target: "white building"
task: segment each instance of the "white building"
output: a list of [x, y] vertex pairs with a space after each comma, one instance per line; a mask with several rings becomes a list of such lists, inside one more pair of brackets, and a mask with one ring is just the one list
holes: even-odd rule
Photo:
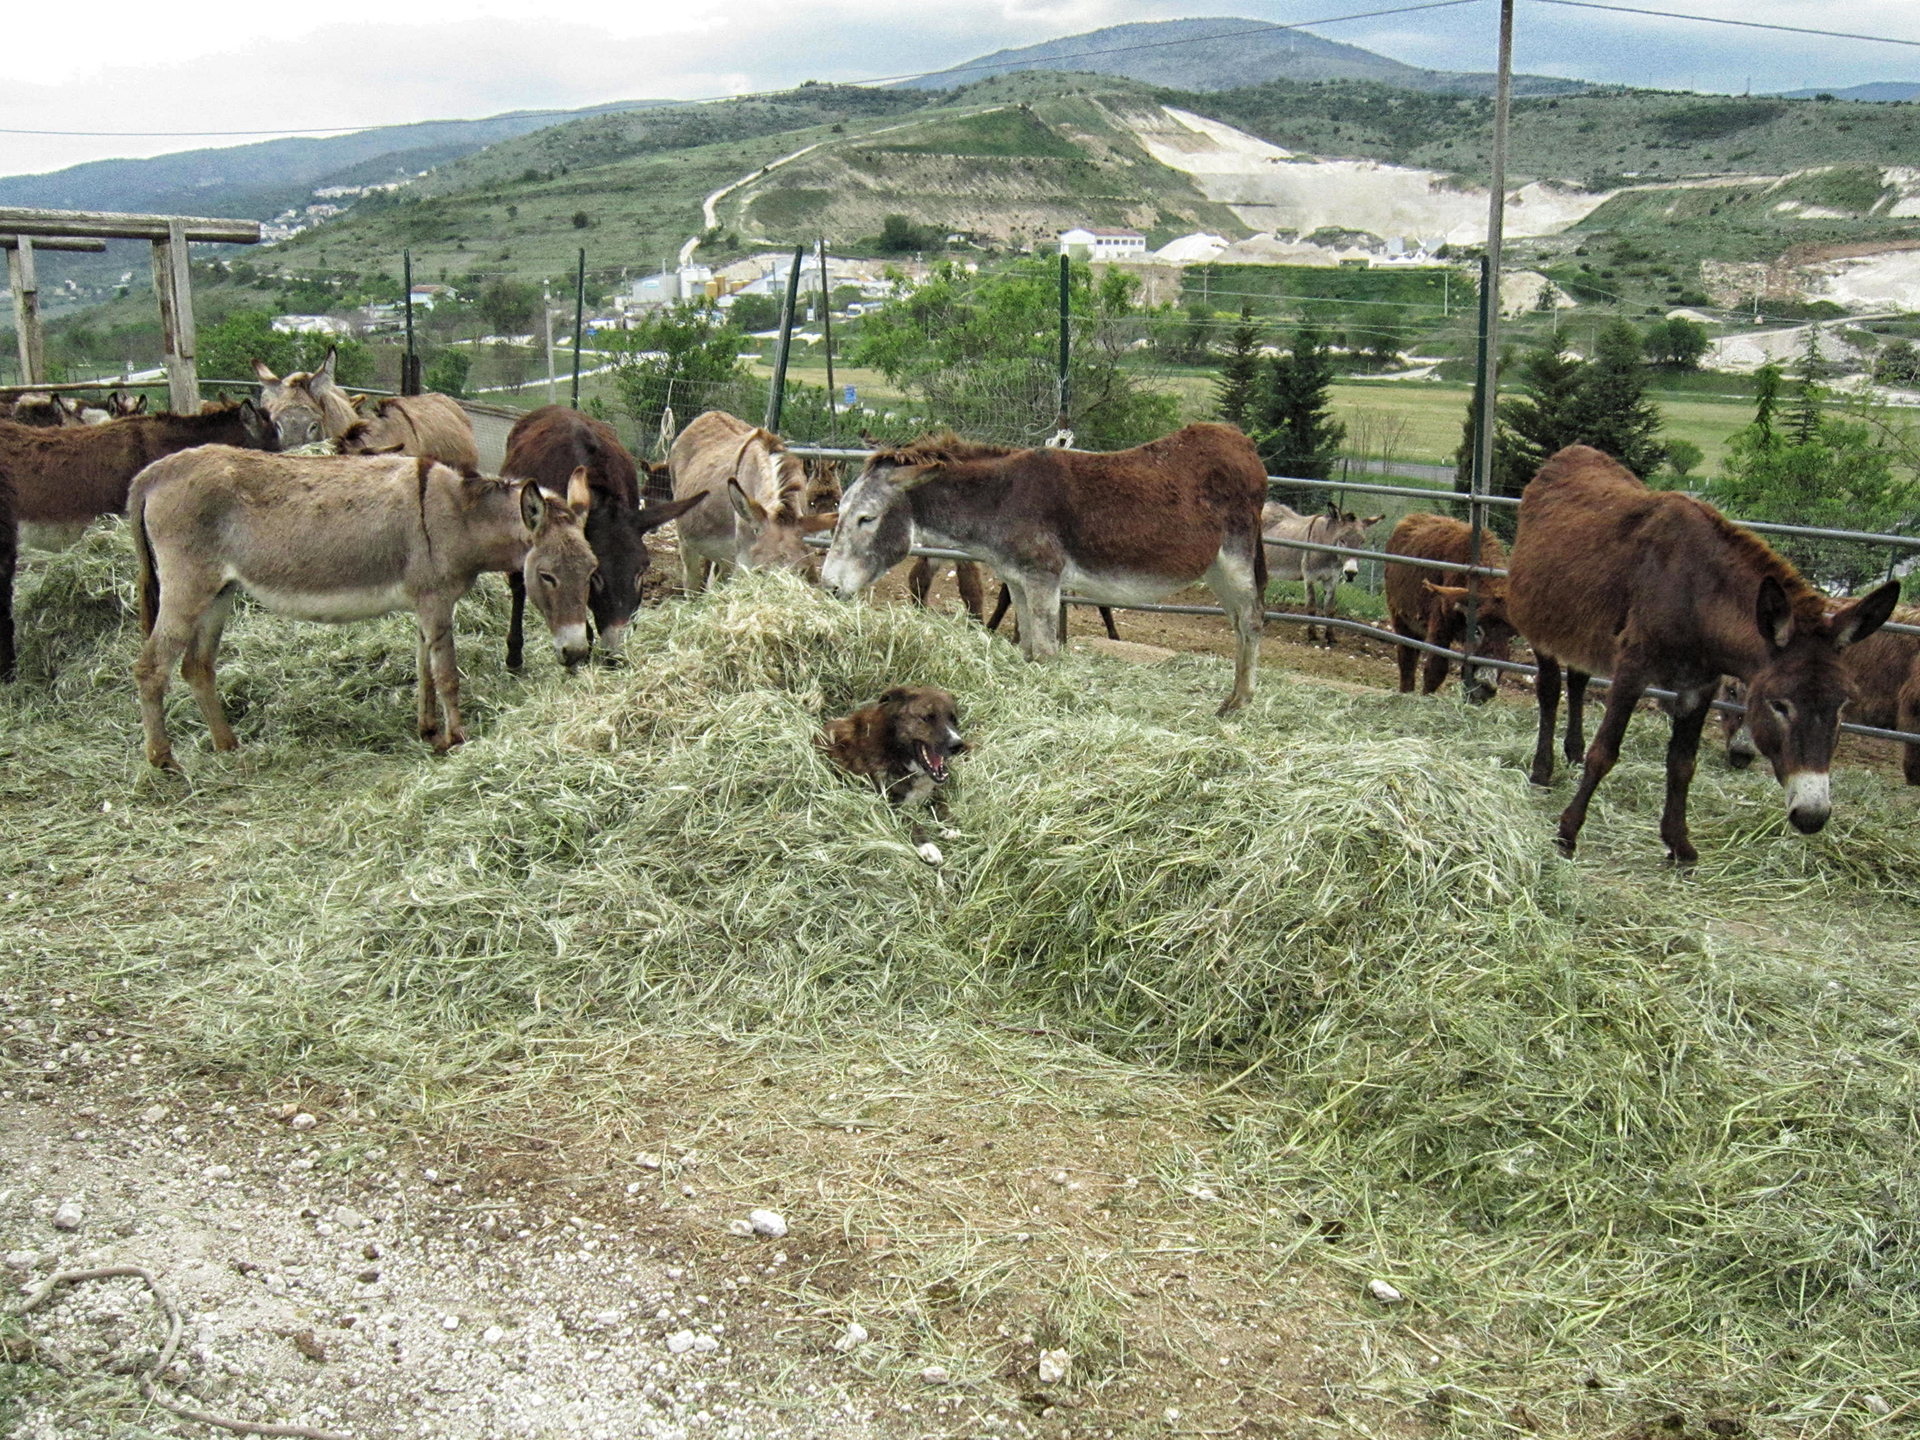
[[356, 327], [349, 321], [322, 315], [280, 315], [272, 318], [271, 329], [277, 333], [297, 334], [319, 334], [346, 337], [356, 334]]
[[1143, 233], [1129, 229], [1077, 227], [1058, 233], [1058, 242], [1062, 251], [1078, 258], [1093, 260], [1111, 260], [1147, 254], [1146, 238]]

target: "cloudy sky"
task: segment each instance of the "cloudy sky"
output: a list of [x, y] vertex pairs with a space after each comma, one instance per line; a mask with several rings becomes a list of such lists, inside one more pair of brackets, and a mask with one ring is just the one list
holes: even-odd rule
[[[87, 8], [84, 25], [55, 5], [19, 6], [0, 54], [0, 130], [267, 132], [223, 139], [183, 135], [55, 136], [0, 133], [0, 175], [50, 170], [87, 160], [240, 143], [297, 128], [367, 126], [637, 98], [702, 98], [818, 80], [854, 80], [940, 68], [988, 52], [1129, 21], [1217, 14], [1285, 24], [1385, 6], [1380, 0], [952, 0], [905, 6], [894, 0], [819, 0], [806, 6], [765, 0], [576, 0], [564, 7], [505, 0], [416, 0], [388, 11], [380, 7], [246, 6], [179, 0], [165, 7], [109, 0]], [[1826, 40], [1521, 2], [1517, 23], [1516, 64], [1524, 70], [1602, 81], [1738, 92], [1920, 79], [1920, 48]], [[1485, 0], [1451, 9], [1314, 27], [1317, 33], [1432, 68], [1490, 70], [1495, 5]], [[1920, 7], [1911, 0], [1665, 0], [1664, 8], [1697, 14], [1920, 39]]]

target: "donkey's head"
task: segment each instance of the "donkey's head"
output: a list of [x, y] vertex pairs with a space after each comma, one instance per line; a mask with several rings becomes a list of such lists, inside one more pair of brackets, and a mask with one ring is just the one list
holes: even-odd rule
[[[1510, 659], [1512, 643], [1517, 634], [1508, 616], [1503, 582], [1495, 580], [1482, 583], [1476, 615], [1478, 637], [1470, 652], [1473, 657], [1506, 661]], [[1431, 604], [1440, 606], [1443, 614], [1451, 618], [1453, 627], [1464, 633], [1469, 593], [1467, 587], [1440, 585], [1428, 581], [1423, 583]], [[1492, 699], [1497, 692], [1493, 683], [1481, 673], [1464, 695], [1470, 703], [1479, 704]]]
[[841, 598], [853, 597], [906, 557], [914, 534], [909, 491], [933, 478], [941, 470], [939, 463], [907, 463], [897, 452], [878, 452], [870, 457], [861, 475], [843, 495], [831, 544], [821, 571], [821, 585]]
[[593, 501], [584, 466], [573, 471], [566, 495], [555, 495], [529, 480], [519, 488], [520, 517], [530, 535], [522, 570], [526, 591], [552, 631], [557, 654], [569, 667], [587, 659], [591, 649], [587, 623], [590, 592], [598, 579], [596, 557], [585, 535], [585, 522]]
[[343, 391], [335, 383], [336, 350], [330, 346], [324, 361], [314, 372], [292, 372], [282, 379], [257, 358], [251, 364], [261, 384], [261, 403], [274, 423], [282, 450], [344, 435], [358, 418]]
[[781, 569], [812, 578], [818, 569], [818, 554], [806, 544], [806, 536], [834, 528], [837, 515], [794, 515], [784, 505], [773, 510], [744, 491], [737, 480], [730, 478], [727, 483], [728, 497], [735, 514], [734, 540], [736, 565], [743, 568]]
[[640, 603], [643, 580], [651, 562], [645, 535], [682, 515], [706, 499], [706, 491], [683, 499], [647, 503], [637, 509], [605, 491], [595, 490], [584, 532], [599, 565], [590, 596], [591, 612], [601, 648], [611, 658], [621, 653], [628, 624]]
[[[1361, 518], [1351, 511], [1342, 511], [1335, 502], [1329, 501], [1324, 517], [1327, 523], [1323, 543], [1351, 549], [1365, 548], [1368, 530], [1384, 517], [1380, 515]], [[1343, 557], [1342, 570], [1343, 579], [1348, 583], [1355, 583], [1359, 573], [1359, 562], [1354, 556]]]
[[1827, 618], [1800, 614], [1778, 579], [1770, 574], [1761, 580], [1754, 617], [1767, 651], [1766, 663], [1748, 679], [1746, 727], [1754, 748], [1768, 759], [1784, 788], [1789, 821], [1804, 834], [1819, 831], [1830, 817], [1829, 766], [1837, 738], [1840, 708], [1851, 696], [1851, 687], [1839, 661], [1842, 650], [1878, 630], [1891, 616], [1901, 585], [1892, 580]]

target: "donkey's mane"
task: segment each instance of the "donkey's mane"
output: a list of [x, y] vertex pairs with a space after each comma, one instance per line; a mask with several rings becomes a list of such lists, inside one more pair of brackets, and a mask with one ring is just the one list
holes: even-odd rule
[[877, 452], [875, 458], [900, 467], [1001, 458], [1018, 452], [1022, 447], [967, 440], [947, 429], [925, 433], [902, 447]]
[[1823, 622], [1827, 615], [1827, 597], [1810, 585], [1789, 560], [1777, 552], [1758, 535], [1738, 525], [1707, 502], [1695, 500], [1696, 504], [1735, 554], [1747, 561], [1762, 577], [1771, 575], [1780, 583], [1790, 602], [1797, 620]]

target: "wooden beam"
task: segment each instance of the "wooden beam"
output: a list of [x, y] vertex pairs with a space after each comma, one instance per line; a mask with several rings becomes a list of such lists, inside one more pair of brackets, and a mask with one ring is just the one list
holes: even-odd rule
[[164, 361], [169, 383], [169, 407], [175, 414], [196, 414], [200, 411], [196, 359], [196, 334], [192, 307], [188, 244], [183, 221], [172, 221], [168, 238], [152, 243], [154, 287], [160, 303]]
[[44, 342], [38, 309], [38, 291], [33, 243], [29, 240], [7, 251], [8, 273], [13, 302], [14, 320], [22, 380], [30, 386], [45, 379]]
[[[107, 243], [102, 239], [89, 239], [42, 237], [36, 236], [31, 239], [32, 248], [37, 251], [53, 251], [91, 253], [103, 253]], [[18, 247], [20, 242], [17, 236], [10, 234], [0, 234], [0, 249], [12, 250]]]
[[0, 206], [0, 232], [32, 236], [119, 238], [166, 242], [176, 224], [189, 242], [256, 244], [262, 239], [260, 222], [234, 219], [46, 209]]

